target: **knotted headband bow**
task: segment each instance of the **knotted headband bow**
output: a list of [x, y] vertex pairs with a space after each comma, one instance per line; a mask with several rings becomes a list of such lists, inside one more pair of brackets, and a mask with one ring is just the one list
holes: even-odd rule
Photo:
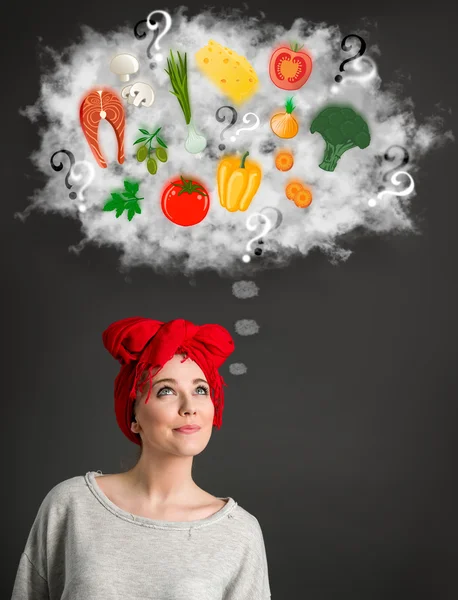
[[[130, 317], [112, 323], [103, 333], [103, 344], [112, 356], [120, 362], [121, 368], [115, 380], [115, 412], [118, 425], [127, 438], [140, 446], [140, 441], [130, 428], [133, 402], [136, 397], [139, 380], [145, 371], [149, 370], [149, 382], [175, 354], [182, 354], [196, 362], [202, 370], [210, 386], [212, 399], [215, 409], [213, 425], [220, 429], [222, 422], [222, 414], [224, 406], [224, 393], [223, 386], [227, 387], [223, 379], [217, 370], [234, 350], [234, 343], [229, 331], [217, 324], [196, 325], [183, 319], [177, 319], [165, 322], [139, 317]], [[151, 385], [145, 402], [148, 402], [151, 390]], [[150, 372], [153, 367], [155, 373]]]

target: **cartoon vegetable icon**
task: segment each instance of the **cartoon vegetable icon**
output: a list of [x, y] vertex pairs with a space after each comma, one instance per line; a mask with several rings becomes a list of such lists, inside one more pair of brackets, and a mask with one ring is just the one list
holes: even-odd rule
[[189, 153], [194, 154], [201, 152], [205, 149], [207, 142], [206, 138], [197, 131], [193, 123], [189, 97], [187, 71], [187, 56], [186, 52], [183, 59], [178, 51], [178, 65], [171, 50], [170, 56], [167, 60], [168, 68], [164, 70], [169, 76], [173, 89], [172, 94], [176, 96], [183, 112], [188, 130], [188, 135], [185, 144], [185, 148]]
[[141, 215], [141, 210], [138, 201], [145, 198], [137, 198], [136, 195], [139, 189], [139, 183], [126, 181], [124, 183], [125, 192], [121, 193], [111, 193], [112, 200], [107, 201], [103, 208], [103, 211], [109, 211], [116, 210], [116, 218], [120, 217], [124, 210], [128, 211], [127, 215], [130, 222], [136, 213]]
[[[161, 126], [152, 135], [145, 129], [139, 129], [139, 131], [147, 137], [142, 137], [135, 141], [134, 145], [138, 143], [144, 142], [146, 143], [138, 148], [136, 156], [139, 162], [143, 162], [148, 156], [147, 167], [148, 172], [153, 175], [157, 172], [157, 164], [156, 159], [150, 155], [154, 151], [158, 160], [162, 162], [166, 162], [168, 158], [166, 150], [167, 146], [163, 140], [157, 135], [161, 129]], [[155, 137], [159, 146], [155, 147], [152, 147], [152, 142]], [[147, 147], [148, 143], [150, 147]]]
[[285, 150], [281, 150], [276, 154], [275, 161], [275, 165], [278, 170], [283, 171], [287, 171], [291, 169], [294, 163], [293, 154], [289, 151]]
[[310, 190], [305, 187], [303, 183], [299, 180], [292, 180], [286, 185], [285, 192], [288, 199], [293, 200], [296, 205], [301, 208], [305, 208], [309, 206], [312, 202], [312, 195]]
[[299, 129], [299, 125], [292, 113], [295, 108], [292, 98], [288, 98], [285, 104], [285, 112], [276, 113], [271, 119], [270, 123], [272, 131], [279, 137], [286, 139], [292, 138], [297, 135]]
[[287, 90], [296, 90], [302, 87], [307, 81], [312, 71], [312, 59], [305, 51], [301, 50], [304, 46], [300, 46], [296, 43], [290, 45], [290, 48], [283, 46], [274, 51], [270, 58], [269, 72], [272, 82], [279, 88]]
[[169, 220], [178, 225], [183, 226], [190, 226], [195, 225], [202, 221], [207, 215], [210, 205], [210, 198], [208, 192], [201, 183], [194, 179], [185, 180], [182, 175], [181, 178], [169, 182], [163, 190], [161, 200], [161, 207], [164, 214]]
[[327, 171], [334, 171], [338, 161], [344, 152], [352, 148], [357, 147], [363, 149], [369, 146], [371, 138], [367, 124], [363, 118], [352, 108], [347, 106], [329, 106], [321, 111], [311, 123], [310, 131], [312, 134], [316, 132], [321, 134], [326, 144], [323, 160], [319, 167]]
[[261, 182], [262, 174], [261, 166], [257, 162], [247, 159], [249, 153], [247, 150], [241, 159], [237, 156], [228, 156], [223, 158], [218, 165], [217, 176], [218, 193], [221, 205], [230, 212], [241, 211], [246, 211], [250, 205], [252, 200], [258, 189]]

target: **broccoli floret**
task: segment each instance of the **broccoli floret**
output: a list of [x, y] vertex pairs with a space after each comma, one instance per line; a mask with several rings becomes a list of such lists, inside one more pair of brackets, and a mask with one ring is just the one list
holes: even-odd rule
[[326, 144], [323, 162], [319, 165], [323, 170], [330, 171], [334, 171], [338, 161], [344, 152], [352, 148], [357, 147], [363, 149], [369, 146], [370, 142], [370, 134], [366, 121], [350, 107], [346, 106], [330, 106], [322, 110], [311, 123], [310, 131], [312, 134], [316, 132], [321, 134]]

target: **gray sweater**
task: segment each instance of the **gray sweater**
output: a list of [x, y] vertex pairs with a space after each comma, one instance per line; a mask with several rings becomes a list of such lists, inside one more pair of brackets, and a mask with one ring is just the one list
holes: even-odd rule
[[258, 520], [230, 497], [224, 507], [214, 514], [204, 519], [186, 522], [159, 521], [130, 514], [111, 502], [94, 480], [98, 472], [90, 471], [84, 476], [77, 476], [63, 481], [49, 491], [40, 506], [20, 559], [11, 600], [269, 600], [271, 596], [266, 555], [262, 531]]

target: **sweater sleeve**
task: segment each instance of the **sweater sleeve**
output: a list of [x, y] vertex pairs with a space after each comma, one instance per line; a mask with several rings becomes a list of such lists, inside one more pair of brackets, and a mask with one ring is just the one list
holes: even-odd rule
[[226, 590], [223, 600], [270, 600], [271, 596], [269, 581], [268, 566], [264, 541], [262, 531], [258, 521], [256, 519], [257, 524], [255, 530], [255, 534], [250, 543], [246, 546], [242, 561], [235, 577], [231, 584]]
[[11, 600], [49, 600], [48, 583], [39, 573], [24, 551], [20, 558], [19, 565], [16, 576]]

